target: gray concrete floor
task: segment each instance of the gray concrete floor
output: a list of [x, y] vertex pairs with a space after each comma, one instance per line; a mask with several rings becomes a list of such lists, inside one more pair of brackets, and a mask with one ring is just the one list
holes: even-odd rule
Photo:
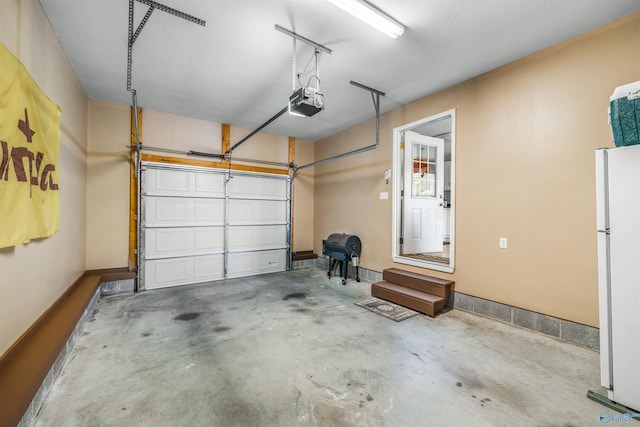
[[450, 310], [434, 319], [421, 315], [396, 323], [353, 304], [369, 296], [370, 283], [350, 281], [344, 287], [338, 278], [327, 279], [325, 271], [311, 269], [160, 290], [102, 299], [76, 344], [37, 417], [36, 426], [418, 426], [596, 426], [605, 408], [586, 398], [587, 390], [599, 388], [598, 353], [459, 310]]

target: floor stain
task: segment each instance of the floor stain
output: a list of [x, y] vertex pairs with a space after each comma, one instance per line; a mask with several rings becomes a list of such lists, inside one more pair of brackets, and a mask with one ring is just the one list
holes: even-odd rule
[[231, 327], [223, 326], [218, 326], [220, 327], [216, 327], [212, 330], [215, 332], [223, 332], [228, 331], [232, 329]]
[[458, 387], [463, 387], [463, 384], [460, 382], [456, 382], [455, 386], [456, 385]]
[[199, 317], [201, 313], [196, 312], [193, 312], [189, 313], [185, 313], [178, 315], [173, 318], [173, 320], [188, 321], [193, 320]]
[[485, 407], [485, 403], [490, 402], [491, 402], [493, 401], [489, 398], [485, 398], [480, 400], [481, 404], [481, 406]]
[[140, 335], [143, 337], [147, 337], [153, 334], [151, 333], [153, 332], [145, 332]]
[[347, 409], [322, 402], [317, 402], [313, 408], [313, 416], [318, 424], [322, 426], [342, 426], [353, 425], [349, 412]]
[[416, 353], [410, 351], [410, 355], [411, 354], [417, 358], [418, 358], [418, 360], [424, 364], [425, 364], [425, 362], [422, 358], [420, 354]]
[[303, 292], [295, 292], [297, 293], [292, 293], [288, 294], [281, 299], [284, 301], [286, 301], [290, 299], [303, 299], [307, 297], [307, 293]]

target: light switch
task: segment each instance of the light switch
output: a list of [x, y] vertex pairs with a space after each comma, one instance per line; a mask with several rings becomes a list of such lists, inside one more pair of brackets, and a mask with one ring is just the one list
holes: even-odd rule
[[380, 192], [380, 200], [386, 200], [390, 197], [388, 197], [388, 192]]
[[503, 237], [501, 238], [499, 238], [499, 248], [506, 249], [508, 245], [508, 239]]

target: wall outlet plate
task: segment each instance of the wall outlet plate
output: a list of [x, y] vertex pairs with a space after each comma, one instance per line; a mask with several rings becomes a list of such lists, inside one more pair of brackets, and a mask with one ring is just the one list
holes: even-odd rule
[[506, 249], [508, 245], [508, 239], [504, 237], [500, 237], [502, 238], [499, 238], [499, 248]]

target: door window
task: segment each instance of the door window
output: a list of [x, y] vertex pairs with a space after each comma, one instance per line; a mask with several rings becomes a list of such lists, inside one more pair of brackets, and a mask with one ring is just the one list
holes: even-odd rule
[[436, 179], [437, 174], [436, 153], [437, 147], [427, 146], [417, 143], [413, 143], [412, 156], [413, 160], [412, 183], [412, 197], [436, 197], [436, 192], [437, 184]]

